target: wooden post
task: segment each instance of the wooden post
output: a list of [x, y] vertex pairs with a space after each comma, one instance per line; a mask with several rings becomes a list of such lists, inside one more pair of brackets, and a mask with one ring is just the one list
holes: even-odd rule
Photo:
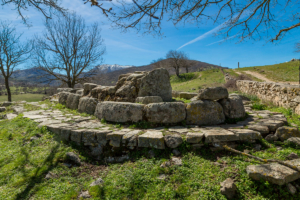
[[239, 67], [239, 61], [238, 63], [238, 69]]

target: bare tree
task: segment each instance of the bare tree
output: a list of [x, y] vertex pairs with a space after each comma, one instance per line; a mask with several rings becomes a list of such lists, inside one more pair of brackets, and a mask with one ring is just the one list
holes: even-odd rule
[[11, 101], [11, 92], [10, 88], [9, 79], [12, 75], [17, 67], [28, 59], [30, 55], [30, 51], [32, 50], [31, 44], [30, 42], [22, 43], [20, 40], [22, 34], [18, 34], [15, 27], [10, 24], [12, 23], [5, 21], [0, 21], [0, 69], [1, 73], [4, 78], [5, 85], [7, 92], [8, 97], [8, 101]]
[[195, 60], [190, 60], [187, 56], [185, 59], [184, 57], [183, 64], [183, 68], [187, 69], [186, 70], [186, 73], [189, 73], [189, 68], [190, 68], [196, 65], [197, 64]]
[[234, 34], [242, 40], [248, 38], [255, 39], [266, 39], [272, 41], [279, 40], [284, 37], [287, 32], [300, 26], [300, 14], [299, 10], [300, 0], [289, 0], [285, 1], [269, 0], [197, 0], [198, 1], [184, 0], [175, 1], [169, 0], [146, 0], [142, 1], [132, 0], [132, 3], [127, 0], [118, 0], [119, 4], [114, 5], [113, 9], [107, 9], [105, 15], [109, 17], [114, 25], [124, 30], [131, 28], [137, 29], [137, 31], [161, 33], [161, 27], [163, 19], [173, 22], [174, 25], [189, 23], [193, 23], [197, 25], [205, 23], [209, 20], [215, 23], [221, 24], [222, 32], [227, 37]]
[[49, 21], [45, 23], [46, 30], [40, 37], [36, 35], [35, 44], [35, 49], [33, 59], [36, 66], [44, 70], [48, 75], [48, 81], [58, 80], [66, 83], [68, 87], [73, 88], [75, 84], [84, 82], [88, 78], [96, 74], [95, 66], [101, 63], [103, 59], [102, 57], [105, 52], [105, 47], [100, 32], [101, 31], [98, 24], [94, 24], [90, 26], [86, 26], [84, 19], [74, 13], [71, 14], [68, 14]]
[[168, 59], [168, 66], [174, 68], [176, 73], [177, 77], [180, 77], [180, 68], [184, 67], [187, 62], [187, 57], [185, 53], [181, 51], [171, 50], [166, 54], [167, 61]]

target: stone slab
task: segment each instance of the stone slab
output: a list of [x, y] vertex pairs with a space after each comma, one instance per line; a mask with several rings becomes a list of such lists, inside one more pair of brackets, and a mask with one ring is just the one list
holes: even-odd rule
[[207, 129], [203, 129], [204, 134], [205, 138], [205, 143], [216, 143], [220, 142], [235, 141], [239, 140], [239, 139], [238, 135], [233, 133], [233, 132], [220, 128], [214, 128], [210, 129], [206, 128]]
[[114, 147], [121, 147], [121, 144], [123, 136], [127, 133], [126, 132], [116, 131], [117, 132], [113, 132], [106, 135], [106, 140], [109, 140], [109, 145], [113, 146]]
[[150, 147], [158, 149], [165, 149], [164, 138], [162, 132], [158, 131], [147, 131], [147, 132], [139, 136], [138, 137], [138, 147]]
[[202, 140], [204, 137], [204, 133], [202, 132], [188, 132], [186, 136], [186, 140], [189, 144], [190, 143], [196, 144], [202, 142]]
[[132, 147], [136, 147], [137, 145], [137, 141], [138, 135], [143, 131], [139, 130], [135, 130], [128, 132], [124, 135], [123, 134], [122, 141], [122, 145], [125, 146]]
[[261, 132], [253, 131], [255, 130], [243, 129], [230, 129], [228, 130], [238, 135], [239, 139], [239, 140], [244, 141], [249, 141], [253, 140], [262, 139], [262, 137], [260, 133]]

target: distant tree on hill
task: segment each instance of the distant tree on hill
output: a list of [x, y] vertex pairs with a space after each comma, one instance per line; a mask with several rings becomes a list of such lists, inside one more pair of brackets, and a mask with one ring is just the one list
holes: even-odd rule
[[180, 68], [186, 68], [187, 73], [190, 66], [188, 60], [188, 56], [182, 51], [170, 50], [166, 55], [166, 57], [168, 62], [168, 66], [175, 69], [175, 74], [176, 72], [177, 77], [180, 77]]
[[105, 51], [105, 47], [100, 32], [101, 30], [96, 23], [90, 26], [87, 26], [83, 18], [73, 13], [58, 17], [45, 23], [46, 30], [42, 35], [35, 38], [35, 46], [34, 50], [33, 61], [36, 67], [39, 67], [52, 77], [47, 81], [52, 81], [57, 80], [61, 81], [71, 88], [74, 88], [75, 84], [84, 82], [88, 78], [95, 75], [96, 71], [94, 67], [102, 62]]
[[166, 68], [168, 64], [166, 60], [163, 58], [159, 58], [155, 60], [152, 60], [150, 64], [154, 67], [152, 68]]
[[30, 56], [30, 53], [32, 49], [31, 43], [30, 42], [26, 42], [22, 43], [20, 40], [22, 34], [18, 34], [15, 27], [10, 24], [12, 23], [5, 21], [0, 21], [0, 69], [1, 73], [4, 78], [5, 85], [8, 97], [8, 101], [12, 101], [11, 96], [10, 84], [9, 80], [12, 75], [13, 74], [15, 69], [21, 64], [27, 61], [27, 60]]

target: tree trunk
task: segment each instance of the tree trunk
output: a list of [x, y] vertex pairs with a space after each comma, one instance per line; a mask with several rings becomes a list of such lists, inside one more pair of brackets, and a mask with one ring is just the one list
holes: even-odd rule
[[5, 84], [7, 92], [8, 97], [8, 101], [11, 102], [12, 101], [11, 97], [11, 93], [9, 85], [9, 82], [7, 77], [5, 77]]
[[179, 67], [176, 67], [175, 69], [177, 77], [180, 77], [179, 72]]
[[186, 73], [188, 73], [188, 67], [186, 67]]

